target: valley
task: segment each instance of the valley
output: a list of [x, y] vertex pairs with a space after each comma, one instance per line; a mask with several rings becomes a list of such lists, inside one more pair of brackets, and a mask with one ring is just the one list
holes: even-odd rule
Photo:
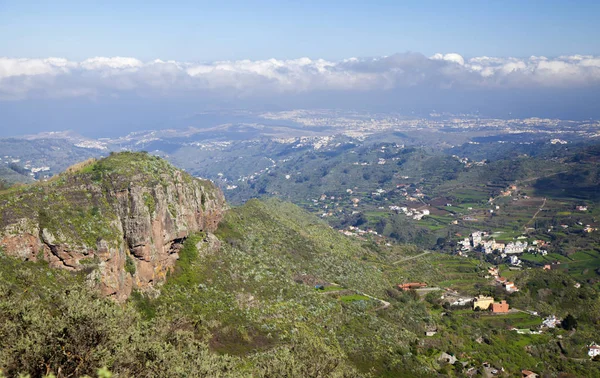
[[[593, 376], [600, 374], [597, 362], [588, 358], [589, 347], [595, 345], [600, 314], [599, 146], [595, 140], [600, 124], [546, 120], [488, 121], [466, 118], [447, 122], [399, 119], [370, 114], [325, 116], [300, 112], [262, 115], [271, 124], [231, 125], [140, 133], [110, 140], [91, 140], [67, 132], [1, 140], [3, 186], [0, 197], [3, 242], [0, 267], [1, 365], [10, 376], [23, 371], [44, 374], [36, 361], [46, 361], [52, 372], [59, 366], [74, 375], [93, 374], [98, 365], [122, 376], [145, 376], [182, 370], [198, 376], [299, 376], [514, 376], [527, 369], [552, 375]], [[60, 352], [68, 343], [85, 352], [85, 361], [77, 360], [75, 351]], [[49, 346], [43, 350], [23, 343], [25, 339]], [[50, 324], [44, 320], [58, 306], [61, 310]], [[74, 332], [83, 320], [89, 333]], [[22, 313], [36, 314], [23, 321]]]

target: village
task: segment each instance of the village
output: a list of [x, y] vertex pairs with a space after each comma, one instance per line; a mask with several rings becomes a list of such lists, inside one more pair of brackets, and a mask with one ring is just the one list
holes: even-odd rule
[[[505, 259], [511, 265], [517, 267], [521, 266], [522, 262], [516, 255], [521, 254], [526, 252], [543, 256], [547, 256], [548, 252], [544, 247], [548, 244], [543, 240], [534, 240], [530, 246], [526, 240], [518, 240], [513, 242], [505, 243], [497, 242], [489, 233], [482, 231], [475, 231], [470, 234], [470, 236], [458, 241], [458, 247], [456, 252], [459, 256], [463, 256], [472, 251], [481, 252], [487, 255], [494, 253], [498, 254], [501, 259]], [[520, 238], [525, 239], [525, 237]]]
[[[539, 335], [550, 332], [560, 341], [564, 337], [563, 333], [570, 329], [568, 317], [562, 319], [553, 314], [544, 317], [534, 311], [524, 309], [512, 308], [506, 299], [498, 300], [493, 296], [480, 294], [474, 297], [462, 294], [450, 288], [430, 287], [424, 282], [410, 282], [397, 285], [398, 290], [406, 292], [413, 291], [422, 297], [434, 291], [443, 291], [439, 298], [443, 303], [443, 309], [463, 316], [471, 314], [476, 317], [480, 317], [509, 319], [512, 314], [519, 317], [525, 316], [529, 319], [540, 319], [532, 321], [527, 321], [530, 325], [526, 327], [517, 327], [510, 325], [506, 329], [520, 335]], [[505, 369], [498, 364], [485, 362], [482, 368], [471, 367], [467, 369], [469, 359], [465, 356], [460, 357], [448, 352], [442, 352], [438, 360], [452, 365], [461, 364], [465, 367], [465, 376], [477, 376], [481, 374], [486, 377], [505, 376]], [[514, 283], [501, 276], [498, 267], [494, 266], [488, 268], [487, 278], [491, 279], [493, 285], [506, 291], [507, 295], [520, 291]], [[592, 341], [587, 347], [587, 354], [590, 359], [596, 360], [600, 359], [600, 345]], [[435, 338], [439, 331], [438, 327], [433, 325], [424, 330], [424, 336], [428, 338]], [[541, 376], [530, 369], [522, 369], [522, 377], [534, 378]], [[474, 341], [480, 343], [484, 342], [481, 337]], [[575, 288], [580, 288], [579, 284], [575, 284]], [[442, 317], [447, 312], [441, 312]], [[575, 331], [571, 330], [570, 335]], [[503, 324], [501, 319], [499, 324]]]

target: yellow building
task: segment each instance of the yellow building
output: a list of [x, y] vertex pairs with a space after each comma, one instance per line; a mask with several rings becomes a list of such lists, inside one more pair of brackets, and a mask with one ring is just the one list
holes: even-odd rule
[[474, 299], [473, 305], [473, 309], [475, 309], [479, 307], [481, 310], [488, 310], [491, 305], [493, 304], [494, 300], [494, 298], [481, 295], [480, 295]]

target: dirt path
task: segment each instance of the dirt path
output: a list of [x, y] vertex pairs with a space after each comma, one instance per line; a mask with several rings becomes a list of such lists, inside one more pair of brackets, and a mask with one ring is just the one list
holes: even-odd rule
[[[378, 301], [382, 304], [381, 306], [374, 309], [371, 311], [377, 311], [381, 310], [386, 309], [391, 305], [391, 303], [381, 299], [374, 297], [370, 295], [357, 290], [350, 289], [346, 288], [347, 289], [325, 292], [320, 293], [321, 295], [336, 294], [341, 294], [354, 293], [365, 296], [371, 299]], [[331, 283], [331, 285], [336, 286], [340, 286], [339, 284], [335, 283]]]
[[383, 305], [379, 307], [374, 309], [373, 311], [377, 311], [387, 309], [391, 304], [389, 302], [379, 299], [379, 300], [382, 304]]
[[372, 310], [373, 311], [377, 311], [381, 310], [386, 309], [391, 305], [391, 303], [381, 299], [377, 298], [365, 293], [360, 292], [356, 292], [362, 295], [366, 296], [374, 300], [380, 301], [379, 302], [383, 305]]
[[425, 251], [420, 254], [413, 256], [405, 258], [402, 259], [394, 262], [391, 264], [398, 264], [398, 263], [407, 261], [418, 258], [431, 253], [431, 251]]
[[543, 209], [546, 203], [547, 199], [548, 198], [544, 198], [543, 201], [542, 205], [540, 207], [530, 220], [522, 227], [526, 228], [534, 221], [537, 216]]
[[387, 309], [391, 304], [392, 303], [386, 301], [379, 298], [374, 297], [368, 294], [358, 291], [350, 289], [343, 289], [345, 290], [333, 291], [318, 293], [321, 295], [333, 295], [331, 294], [343, 295], [354, 294], [354, 293], [365, 296], [369, 298], [380, 302], [381, 306], [374, 309], [371, 311], [377, 311]]

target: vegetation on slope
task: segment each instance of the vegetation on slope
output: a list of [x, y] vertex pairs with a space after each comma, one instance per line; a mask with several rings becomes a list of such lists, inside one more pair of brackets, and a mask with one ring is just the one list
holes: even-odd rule
[[[468, 310], [442, 308], [439, 291], [421, 297], [415, 291], [401, 292], [394, 288], [395, 283], [423, 280], [431, 286], [453, 287], [474, 295], [494, 289], [484, 277], [486, 264], [475, 260], [431, 253], [422, 254], [410, 248], [379, 247], [347, 238], [293, 205], [275, 200], [253, 201], [229, 211], [217, 232], [218, 239], [202, 233], [187, 238], [174, 271], [156, 295], [148, 296], [138, 293], [126, 304], [115, 304], [86, 289], [82, 276], [59, 270], [50, 270], [42, 263], [22, 263], [7, 257], [0, 257], [0, 368], [10, 376], [22, 371], [37, 375], [60, 371], [65, 376], [91, 375], [102, 366], [121, 376], [257, 376], [322, 377], [463, 375], [471, 366], [481, 369], [483, 362], [493, 362], [515, 375], [525, 368], [551, 373], [569, 372], [579, 376], [595, 376], [599, 367], [585, 358], [585, 345], [591, 341], [599, 316], [598, 293], [592, 287], [579, 292], [573, 289], [573, 281], [560, 273], [524, 272], [515, 279], [523, 291], [506, 297], [514, 307], [561, 315], [572, 314], [578, 323], [574, 334], [559, 330], [540, 335], [519, 335], [507, 327], [534, 327], [540, 319], [521, 313], [495, 316]], [[458, 357], [460, 363], [452, 365], [438, 360], [443, 351]], [[315, 290], [316, 285], [336, 286], [336, 290]], [[423, 335], [427, 329], [436, 329], [438, 334], [430, 338]], [[563, 337], [560, 346], [556, 342], [558, 336]]]

